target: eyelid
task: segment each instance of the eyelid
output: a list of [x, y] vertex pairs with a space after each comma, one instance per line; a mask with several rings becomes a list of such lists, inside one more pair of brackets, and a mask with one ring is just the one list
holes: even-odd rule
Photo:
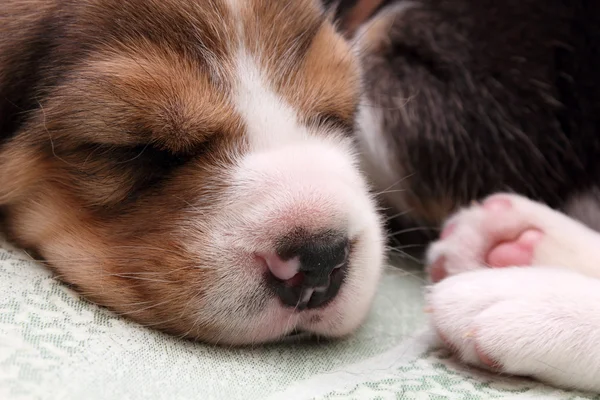
[[312, 118], [312, 122], [315, 126], [322, 127], [331, 127], [336, 128], [342, 131], [346, 134], [351, 134], [354, 129], [354, 121], [340, 116], [334, 113], [321, 113]]

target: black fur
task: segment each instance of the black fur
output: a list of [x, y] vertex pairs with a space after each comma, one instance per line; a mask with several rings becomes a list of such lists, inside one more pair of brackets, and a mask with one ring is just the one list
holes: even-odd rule
[[[559, 208], [573, 195], [600, 184], [600, 6], [600, 2], [591, 0], [411, 0], [415, 6], [396, 15], [391, 29], [382, 35], [366, 35], [355, 40], [369, 42], [363, 55], [368, 106], [382, 109], [384, 129], [393, 146], [399, 177], [408, 176], [402, 184], [408, 191], [397, 194], [440, 204], [451, 204], [452, 209], [497, 191], [514, 191]], [[397, 1], [389, 1], [373, 18], [387, 18]], [[413, 221], [440, 222], [426, 211], [411, 216]]]

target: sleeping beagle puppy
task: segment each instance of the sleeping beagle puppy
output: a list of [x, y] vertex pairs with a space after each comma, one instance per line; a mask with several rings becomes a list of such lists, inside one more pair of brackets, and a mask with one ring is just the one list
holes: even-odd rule
[[0, 8], [0, 201], [3, 227], [10, 239], [44, 259], [59, 277], [87, 298], [145, 325], [185, 337], [216, 343], [242, 344], [272, 341], [298, 330], [326, 337], [340, 337], [353, 331], [367, 315], [383, 265], [384, 236], [374, 200], [358, 167], [352, 136], [361, 90], [360, 67], [350, 46], [335, 30], [322, 4], [315, 0], [6, 0]]

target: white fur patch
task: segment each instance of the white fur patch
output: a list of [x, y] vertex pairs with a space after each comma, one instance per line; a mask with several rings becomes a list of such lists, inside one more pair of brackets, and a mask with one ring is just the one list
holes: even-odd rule
[[258, 150], [285, 145], [308, 137], [306, 128], [299, 125], [296, 111], [271, 89], [267, 80], [263, 75], [258, 62], [247, 51], [240, 49], [236, 58], [236, 75], [238, 79], [237, 83], [235, 101], [236, 108], [245, 122], [249, 141], [252, 149]]
[[398, 173], [391, 168], [390, 157], [392, 156], [388, 143], [388, 133], [383, 131], [382, 122], [383, 115], [381, 110], [368, 104], [369, 100], [363, 100], [368, 103], [362, 105], [359, 109], [357, 118], [359, 131], [358, 136], [362, 160], [365, 169], [372, 178], [376, 180], [378, 185], [389, 185], [398, 179]]
[[587, 192], [574, 196], [569, 200], [564, 208], [565, 213], [573, 218], [582, 222], [596, 231], [600, 232], [600, 189], [595, 188]]

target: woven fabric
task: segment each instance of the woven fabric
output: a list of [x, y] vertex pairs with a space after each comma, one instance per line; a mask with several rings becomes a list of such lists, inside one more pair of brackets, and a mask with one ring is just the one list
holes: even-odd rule
[[496, 398], [583, 399], [600, 398], [556, 390], [530, 381], [503, 378], [474, 371], [456, 364], [444, 351], [432, 350], [432, 339], [427, 332], [422, 300], [422, 278], [418, 272], [389, 268], [384, 277], [373, 310], [364, 327], [355, 335], [343, 341], [301, 343], [295, 342], [249, 348], [223, 348], [180, 340], [140, 326], [80, 298], [64, 285], [56, 281], [46, 268], [30, 260], [27, 255], [0, 241], [0, 399], [120, 399], [203, 399], [389, 399], [483, 399]]

